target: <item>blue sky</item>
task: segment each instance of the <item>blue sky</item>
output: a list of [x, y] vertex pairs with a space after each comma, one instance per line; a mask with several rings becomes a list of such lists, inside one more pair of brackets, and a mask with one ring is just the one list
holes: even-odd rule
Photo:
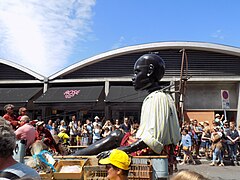
[[154, 42], [171, 41], [195, 41], [215, 43], [233, 46], [240, 47], [240, 24], [239, 26], [240, 13], [239, 9], [240, 5], [240, 0], [202, 0], [200, 1], [188, 0], [181, 1], [177, 0], [94, 0], [51, 0], [47, 1], [35, 0], [0, 0], [0, 58], [13, 61], [43, 75], [48, 76], [66, 67], [82, 60], [101, 53], [118, 48], [134, 45]]

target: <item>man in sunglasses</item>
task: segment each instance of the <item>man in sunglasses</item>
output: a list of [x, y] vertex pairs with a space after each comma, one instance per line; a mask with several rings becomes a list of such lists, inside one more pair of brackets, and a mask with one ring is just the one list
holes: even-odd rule
[[4, 109], [5, 113], [3, 117], [4, 119], [9, 121], [11, 124], [14, 130], [16, 130], [18, 128], [20, 121], [18, 121], [18, 120], [14, 113], [14, 105], [10, 104], [8, 104], [4, 106]]

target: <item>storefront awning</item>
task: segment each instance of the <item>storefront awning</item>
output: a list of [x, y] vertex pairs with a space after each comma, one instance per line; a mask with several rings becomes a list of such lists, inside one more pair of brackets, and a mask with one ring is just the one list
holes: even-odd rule
[[42, 90], [42, 88], [0, 88], [0, 102], [1, 104], [6, 103], [24, 103], [28, 102], [31, 98]]
[[147, 92], [143, 91], [136, 91], [133, 86], [111, 86], [110, 89], [108, 96], [106, 98], [105, 102], [140, 102], [138, 103], [143, 102], [144, 98], [147, 96]]
[[33, 102], [36, 103], [78, 103], [93, 102], [97, 102], [102, 91], [103, 87], [104, 86], [90, 86], [86, 87], [54, 87], [47, 90], [46, 93], [45, 93], [35, 101]]

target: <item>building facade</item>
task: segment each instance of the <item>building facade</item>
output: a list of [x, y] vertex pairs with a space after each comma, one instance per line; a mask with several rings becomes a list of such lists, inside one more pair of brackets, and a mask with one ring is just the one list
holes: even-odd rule
[[[133, 75], [133, 67], [136, 60], [142, 55], [148, 53], [156, 53], [162, 57], [166, 64], [166, 70], [165, 75], [161, 81], [162, 86], [166, 87], [170, 85], [176, 85], [171, 87], [171, 91], [178, 91], [181, 73], [181, 68], [185, 69], [184, 74], [188, 80], [185, 87], [185, 93], [182, 100], [184, 100], [183, 105], [184, 119], [197, 119], [201, 121], [207, 120], [212, 121], [215, 113], [225, 114], [228, 120], [239, 120], [240, 98], [239, 94], [240, 84], [240, 49], [238, 48], [215, 44], [195, 42], [160, 42], [126, 47], [106, 52], [81, 61], [58, 72], [47, 78], [31, 73], [23, 71], [33, 78], [42, 89], [43, 94], [32, 101], [33, 107], [38, 110], [41, 110], [42, 118], [64, 118], [68, 119], [71, 114], [77, 114], [79, 119], [92, 118], [96, 115], [107, 118], [121, 118], [128, 116], [135, 121], [139, 120], [142, 102], [147, 92], [135, 92], [131, 83], [131, 79]], [[13, 78], [16, 83], [12, 87], [22, 86], [21, 80]], [[182, 50], [184, 49], [186, 53], [185, 63], [182, 64]], [[178, 92], [174, 93], [177, 107], [179, 103]], [[3, 88], [8, 88], [3, 78], [0, 78]], [[222, 92], [227, 92], [228, 97], [224, 100]], [[227, 107], [223, 106], [223, 101], [227, 101]], [[25, 83], [32, 87], [31, 83]]]
[[32, 118], [42, 117], [42, 110], [32, 102], [43, 94], [44, 82], [47, 78], [37, 73], [32, 71], [26, 67], [17, 64], [6, 60], [0, 59], [0, 70], [1, 68], [0, 75], [0, 116], [4, 115], [3, 107], [7, 104], [11, 104], [15, 105], [16, 115], [18, 109], [23, 106], [27, 108], [29, 112], [29, 116]]

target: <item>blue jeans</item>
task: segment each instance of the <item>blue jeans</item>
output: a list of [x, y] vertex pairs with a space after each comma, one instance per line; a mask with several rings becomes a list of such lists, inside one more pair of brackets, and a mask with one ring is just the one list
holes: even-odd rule
[[228, 144], [230, 152], [231, 160], [235, 160], [236, 162], [237, 158], [236, 160], [237, 154], [237, 144], [236, 143], [234, 144]]
[[222, 154], [220, 149], [216, 148], [215, 148], [213, 154], [213, 158], [212, 160], [215, 164], [217, 157], [222, 164], [223, 161]]

